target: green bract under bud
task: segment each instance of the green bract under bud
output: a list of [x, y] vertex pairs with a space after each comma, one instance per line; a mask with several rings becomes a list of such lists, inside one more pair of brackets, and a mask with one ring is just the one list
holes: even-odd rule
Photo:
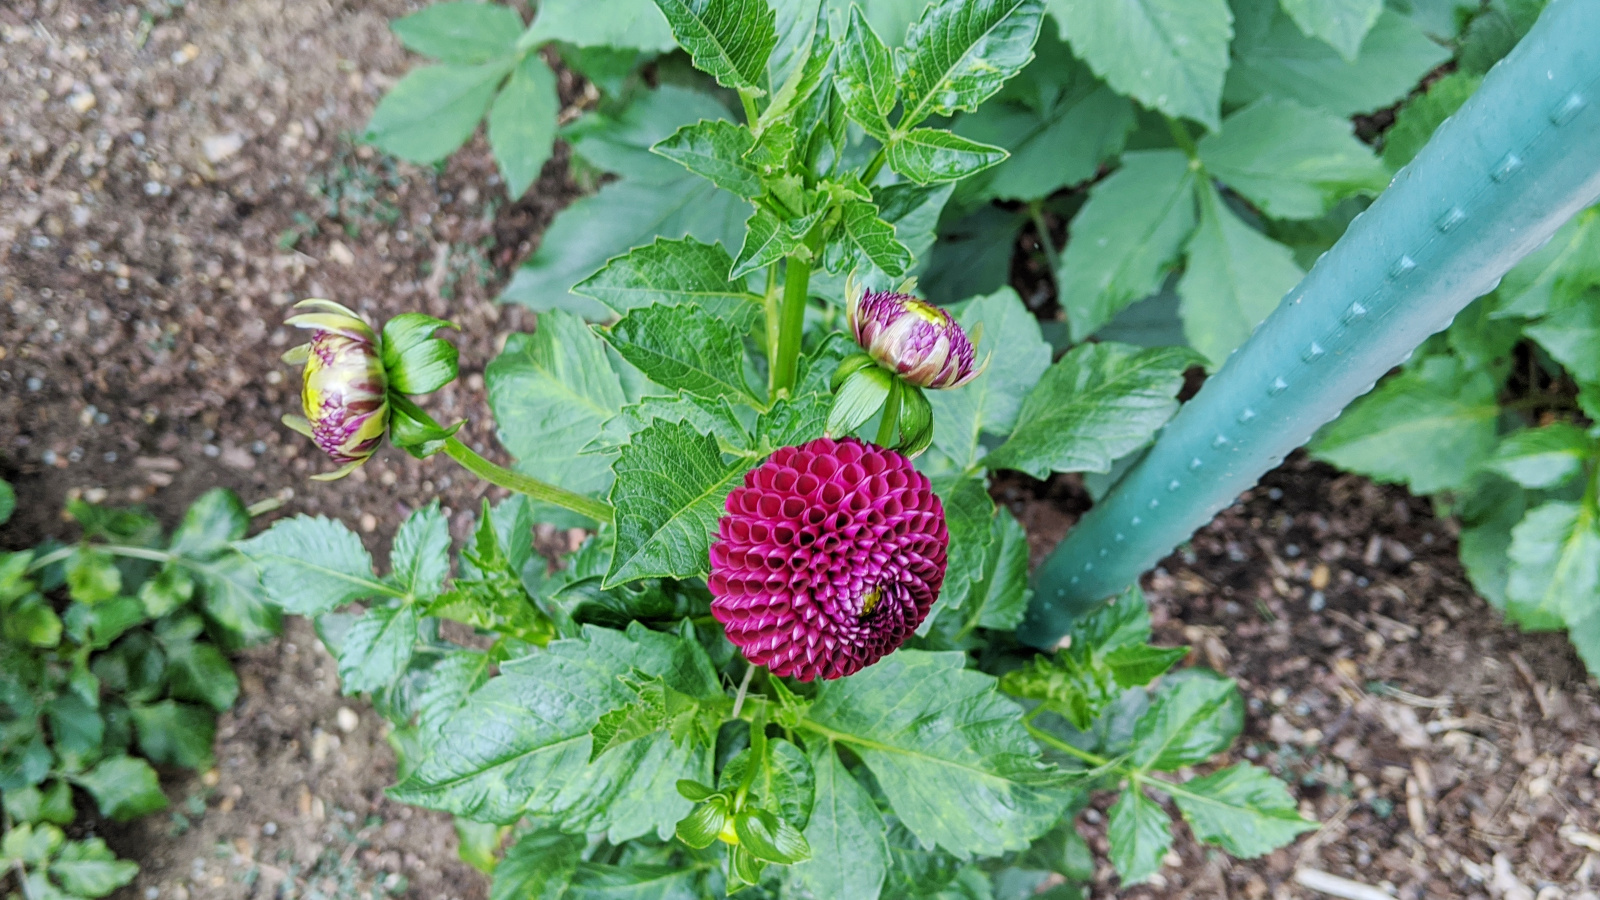
[[284, 355], [285, 362], [304, 364], [302, 404], [305, 417], [284, 416], [284, 423], [309, 437], [341, 467], [334, 472], [313, 476], [317, 480], [333, 480], [348, 474], [370, 457], [380, 444], [389, 422], [388, 379], [380, 354], [379, 339], [367, 322], [346, 307], [328, 300], [311, 299], [298, 302], [295, 308], [313, 310], [290, 318], [287, 323], [313, 331], [311, 343], [294, 348]]

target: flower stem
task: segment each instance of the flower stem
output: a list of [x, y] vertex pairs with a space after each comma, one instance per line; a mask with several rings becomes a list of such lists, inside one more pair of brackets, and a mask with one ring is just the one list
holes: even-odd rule
[[780, 340], [780, 294], [777, 281], [778, 263], [774, 262], [768, 267], [766, 287], [763, 296], [765, 314], [762, 327], [764, 331], [763, 343], [766, 351], [768, 370], [768, 388], [767, 397], [769, 404], [774, 398], [776, 389], [777, 363]]
[[785, 268], [785, 282], [780, 311], [779, 338], [772, 380], [774, 396], [779, 392], [792, 392], [795, 384], [803, 333], [812, 260], [796, 255], [788, 258]]
[[887, 146], [882, 146], [869, 162], [862, 175], [862, 184], [870, 188], [871, 184], [883, 167], [886, 161]]
[[1060, 296], [1059, 280], [1060, 259], [1051, 237], [1047, 221], [1044, 216], [1041, 201], [1034, 201], [1027, 206], [1035, 228], [1038, 241], [1046, 261], [1052, 286], [1059, 300]]
[[888, 448], [894, 440], [899, 421], [902, 403], [901, 401], [902, 383], [899, 377], [891, 377], [889, 392], [885, 400], [882, 416], [875, 443], [882, 447]]
[[1186, 127], [1179, 119], [1165, 116], [1167, 124], [1176, 144], [1192, 160], [1198, 159], [1198, 148], [1196, 143]]

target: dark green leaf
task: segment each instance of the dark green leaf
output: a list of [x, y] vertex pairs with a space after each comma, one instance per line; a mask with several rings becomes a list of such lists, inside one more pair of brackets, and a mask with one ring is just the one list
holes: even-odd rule
[[377, 690], [388, 685], [402, 672], [410, 659], [418, 637], [419, 608], [413, 604], [407, 603], [399, 606], [382, 606], [371, 608], [350, 627], [338, 652], [338, 669], [343, 692], [348, 695]]
[[696, 67], [709, 74], [726, 87], [759, 94], [767, 60], [778, 40], [773, 10], [765, 0], [656, 0], [680, 45], [689, 53]]
[[1138, 786], [1130, 784], [1109, 811], [1108, 834], [1111, 860], [1125, 886], [1141, 882], [1158, 872], [1172, 841], [1168, 815], [1158, 804], [1146, 797]]
[[1348, 61], [1354, 61], [1368, 32], [1377, 20], [1384, 7], [1383, 0], [1280, 0], [1281, 5], [1306, 36], [1321, 40], [1334, 48]]
[[[100, 837], [66, 842], [49, 865], [50, 873], [63, 890], [72, 895], [93, 898], [102, 897], [131, 882], [139, 872], [139, 866], [131, 861], [118, 859]], [[47, 895], [40, 900], [50, 900]]]
[[1568, 370], [1571, 376], [1580, 383], [1600, 383], [1600, 288], [1594, 288], [1572, 305], [1557, 310], [1542, 322], [1524, 328], [1524, 334], [1533, 339]]
[[101, 815], [120, 821], [126, 821], [164, 808], [168, 802], [161, 791], [156, 773], [144, 760], [129, 756], [117, 756], [102, 761], [92, 769], [76, 778], [76, 782], [95, 798]]
[[837, 235], [826, 248], [824, 259], [828, 270], [838, 273], [874, 267], [892, 278], [903, 276], [911, 266], [913, 261], [910, 251], [896, 239], [896, 228], [879, 217], [878, 208], [871, 203], [862, 201], [848, 201], [841, 206], [842, 214]]
[[1377, 193], [1387, 184], [1389, 173], [1368, 147], [1355, 138], [1348, 118], [1288, 100], [1264, 98], [1226, 118], [1221, 133], [1204, 136], [1199, 143], [1200, 156], [1208, 172], [1251, 200], [1264, 213], [1272, 218], [1309, 219], [1324, 215], [1336, 201], [1356, 193]]
[[537, 53], [530, 53], [523, 58], [493, 102], [488, 119], [488, 138], [510, 197], [519, 199], [538, 178], [545, 163], [550, 157], [557, 132], [560, 107], [555, 74]]
[[1198, 840], [1221, 847], [1234, 856], [1247, 859], [1257, 857], [1286, 844], [1300, 833], [1316, 829], [1317, 824], [1301, 817], [1285, 785], [1266, 770], [1246, 763], [1242, 763], [1201, 778], [1193, 779], [1170, 792]]
[[1528, 488], [1539, 489], [1556, 488], [1581, 473], [1584, 463], [1593, 452], [1595, 443], [1581, 428], [1565, 423], [1556, 423], [1545, 427], [1519, 430], [1504, 437], [1484, 467]]
[[650, 305], [697, 305], [722, 318], [744, 319], [761, 298], [749, 292], [742, 280], [731, 280], [726, 276], [734, 261], [720, 245], [702, 243], [692, 238], [668, 240], [658, 238], [652, 244], [637, 248], [611, 261], [601, 270], [575, 287], [573, 292], [597, 299], [618, 314]]
[[836, 87], [843, 102], [846, 115], [879, 140], [887, 142], [890, 131], [888, 117], [895, 107], [898, 93], [894, 61], [890, 51], [872, 28], [859, 6], [852, 5], [847, 31], [837, 46], [836, 69]]
[[167, 658], [169, 686], [173, 697], [204, 703], [220, 713], [232, 706], [238, 695], [239, 683], [226, 657], [215, 645], [191, 640], [177, 640], [164, 643]]
[[719, 187], [748, 199], [760, 196], [763, 189], [760, 173], [743, 157], [755, 146], [755, 138], [747, 127], [722, 119], [714, 119], [683, 126], [666, 139], [651, 148], [653, 152], [679, 163], [692, 172], [708, 179]]
[[243, 537], [248, 529], [250, 517], [236, 493], [224, 488], [214, 488], [204, 493], [190, 505], [178, 527], [174, 530], [169, 547], [171, 553], [180, 556], [203, 559], [228, 550], [230, 543]]
[[468, 139], [487, 110], [498, 86], [511, 67], [511, 60], [501, 59], [477, 65], [446, 64], [427, 66], [412, 70], [382, 99], [372, 115], [363, 139], [385, 151], [408, 161], [423, 164], [433, 163], [448, 156]]
[[451, 541], [448, 524], [437, 500], [412, 513], [401, 525], [394, 538], [391, 555], [392, 579], [398, 587], [414, 598], [424, 599], [434, 596], [442, 589], [450, 568], [449, 552]]
[[610, 499], [615, 510], [616, 548], [604, 583], [608, 587], [645, 577], [691, 577], [708, 573], [710, 539], [728, 492], [745, 470], [746, 463], [725, 464], [715, 438], [698, 432], [689, 424], [658, 421], [634, 435], [618, 456]]
[[1030, 61], [1044, 11], [1044, 0], [936, 0], [924, 10], [920, 19], [907, 31], [905, 45], [896, 54], [896, 68], [899, 78], [904, 111], [897, 130], [904, 131], [934, 114], [948, 116], [960, 110], [974, 110]]
[[53, 750], [71, 770], [78, 768], [99, 756], [105, 731], [105, 723], [99, 712], [75, 693], [64, 693], [49, 701], [46, 710]]
[[930, 128], [917, 128], [895, 138], [888, 144], [887, 161], [893, 170], [919, 184], [928, 184], [958, 181], [1004, 161], [1008, 154], [1004, 149], [980, 143], [945, 130]]
[[1051, 349], [1041, 336], [1037, 318], [1028, 310], [1014, 290], [1006, 286], [993, 294], [973, 298], [960, 310], [957, 320], [969, 335], [977, 336], [976, 359], [989, 361], [986, 369], [968, 384], [956, 389], [931, 392], [928, 398], [935, 414], [934, 445], [964, 469], [976, 464], [982, 452], [980, 434], [1008, 435], [1013, 428], [1025, 394], [1050, 366]]
[[1176, 394], [1183, 384], [1183, 372], [1197, 360], [1191, 352], [1180, 348], [1145, 350], [1110, 342], [1080, 345], [1052, 366], [1024, 400], [1011, 438], [982, 461], [990, 469], [1008, 468], [1020, 470], [1042, 479], [1054, 471], [1107, 472], [1115, 460], [1144, 445], [1177, 409]]
[[698, 306], [672, 306], [654, 304], [631, 310], [605, 333], [607, 340], [628, 362], [637, 367], [654, 382], [672, 391], [682, 391], [712, 400], [727, 398], [753, 404], [759, 402], [746, 383], [744, 375], [745, 354], [741, 335], [728, 323]]
[[262, 642], [277, 634], [281, 623], [281, 612], [269, 599], [263, 587], [261, 574], [254, 562], [239, 551], [229, 551], [200, 566], [190, 569], [203, 588], [202, 605], [205, 613], [216, 628], [215, 634], [227, 649], [232, 650]]
[[419, 53], [451, 63], [476, 64], [512, 53], [524, 25], [514, 9], [495, 3], [463, 2], [441, 2], [391, 22], [391, 29], [406, 47]]
[[561, 900], [568, 895], [568, 887], [578, 867], [586, 843], [582, 836], [567, 835], [551, 829], [523, 831], [507, 850], [504, 858], [494, 869], [488, 900]]
[[303, 615], [314, 615], [357, 600], [393, 595], [396, 591], [374, 578], [371, 558], [357, 535], [339, 522], [319, 516], [314, 518], [302, 515], [275, 523], [270, 529], [237, 546], [261, 568], [261, 581], [269, 597], [288, 611]]
[[154, 763], [197, 769], [208, 765], [212, 757], [212, 745], [215, 732], [215, 714], [203, 707], [166, 700], [147, 706], [134, 706], [131, 712], [137, 732], [140, 752]]
[[1131, 763], [1141, 769], [1169, 771], [1202, 762], [1230, 746], [1243, 726], [1243, 701], [1233, 681], [1205, 670], [1188, 670], [1165, 679], [1148, 709], [1135, 725]]

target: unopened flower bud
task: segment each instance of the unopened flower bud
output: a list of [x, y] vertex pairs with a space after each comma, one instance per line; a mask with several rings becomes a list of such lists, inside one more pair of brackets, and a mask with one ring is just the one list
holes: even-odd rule
[[910, 295], [893, 292], [866, 291], [850, 299], [848, 318], [853, 337], [880, 365], [898, 374], [906, 381], [919, 387], [940, 389], [958, 387], [975, 378], [982, 370], [976, 363], [973, 343], [963, 329], [946, 311]]
[[328, 481], [348, 474], [370, 457], [381, 443], [389, 422], [388, 382], [375, 331], [353, 311], [327, 300], [304, 300], [296, 307], [315, 310], [290, 318], [287, 323], [313, 331], [311, 343], [294, 348], [284, 355], [285, 362], [304, 364], [302, 403], [305, 417], [284, 416], [284, 423], [309, 437], [341, 467], [334, 472], [312, 477]]

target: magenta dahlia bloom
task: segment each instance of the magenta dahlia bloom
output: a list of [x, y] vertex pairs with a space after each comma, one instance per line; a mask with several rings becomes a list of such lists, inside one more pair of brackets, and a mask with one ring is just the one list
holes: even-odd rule
[[929, 481], [903, 454], [856, 440], [821, 438], [801, 446], [780, 448], [765, 463], [746, 474], [744, 486], [731, 491], [710, 552], [712, 612], [751, 663], [766, 666], [775, 674], [804, 680], [841, 678], [872, 664], [901, 645], [923, 621], [938, 596], [945, 575], [949, 538], [942, 506]]
[[849, 302], [848, 320], [854, 340], [880, 364], [916, 386], [939, 389], [958, 387], [975, 378], [982, 369], [976, 365], [974, 345], [966, 333], [947, 311], [907, 294], [867, 291]]

